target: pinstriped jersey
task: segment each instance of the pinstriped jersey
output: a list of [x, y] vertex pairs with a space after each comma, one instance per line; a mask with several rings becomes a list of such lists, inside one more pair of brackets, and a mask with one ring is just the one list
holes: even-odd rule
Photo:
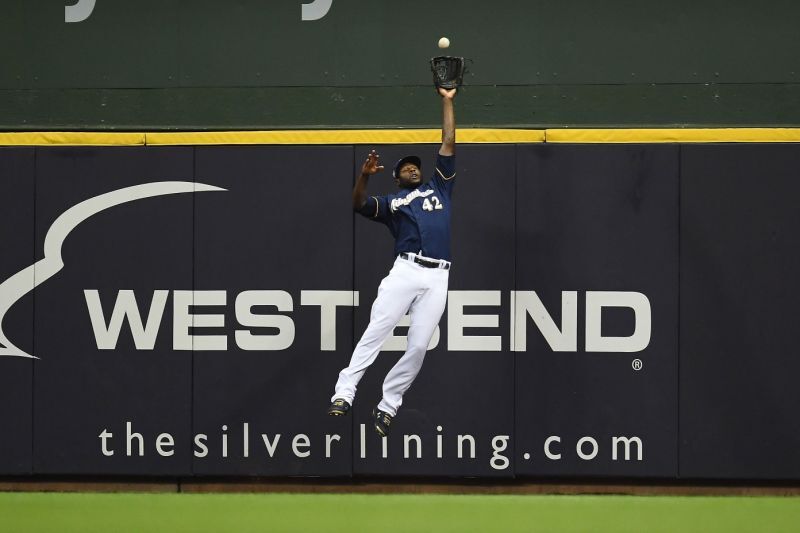
[[450, 212], [451, 196], [455, 180], [455, 156], [443, 156], [437, 153], [436, 163], [432, 178], [414, 189], [403, 189], [385, 196], [371, 196], [358, 212], [369, 219], [386, 224], [395, 240], [394, 252], [396, 256], [403, 252], [417, 253], [430, 258], [450, 260]]

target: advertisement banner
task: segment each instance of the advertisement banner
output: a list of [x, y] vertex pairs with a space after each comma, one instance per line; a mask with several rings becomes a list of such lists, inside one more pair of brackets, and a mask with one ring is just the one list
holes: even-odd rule
[[[452, 252], [448, 300], [420, 372], [405, 396], [387, 439], [376, 436], [370, 414], [381, 398], [383, 379], [405, 350], [408, 322], [402, 320], [362, 379], [348, 417], [326, 416], [338, 376], [368, 324], [373, 301], [395, 258], [389, 229], [352, 212], [352, 181], [371, 146], [50, 147], [0, 150], [1, 185], [8, 207], [0, 216], [4, 250], [0, 262], [0, 475], [60, 475], [400, 477], [404, 476], [743, 479], [800, 479], [799, 428], [793, 409], [800, 399], [791, 379], [800, 369], [792, 351], [799, 258], [797, 197], [800, 148], [790, 145], [558, 145], [459, 145], [451, 206]], [[396, 191], [390, 168], [404, 155], [420, 155], [424, 177], [431, 178], [438, 145], [376, 145], [386, 170], [370, 179], [368, 195]]]

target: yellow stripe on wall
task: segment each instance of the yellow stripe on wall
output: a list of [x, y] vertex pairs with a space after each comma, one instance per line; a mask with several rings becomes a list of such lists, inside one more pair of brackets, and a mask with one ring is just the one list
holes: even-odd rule
[[800, 142], [800, 128], [701, 128], [693, 129], [546, 129], [546, 143], [760, 143], [783, 142]]
[[467, 143], [540, 143], [545, 142], [546, 134], [546, 130], [506, 129], [463, 129], [457, 131], [457, 141]]
[[[367, 144], [417, 144], [441, 142], [441, 129], [374, 129], [372, 130], [298, 130], [264, 131], [198, 132], [181, 132], [147, 133], [145, 142], [149, 145], [189, 145], [262, 144], [266, 145]], [[483, 129], [458, 129], [457, 134], [457, 141], [463, 143], [544, 143], [545, 134], [543, 130]]]
[[[292, 130], [258, 131], [172, 132], [0, 132], [0, 146], [110, 146], [155, 145], [262, 145], [407, 144], [440, 143], [442, 132], [438, 129], [365, 129], [361, 130]], [[721, 128], [651, 129], [550, 129], [544, 130], [522, 129], [464, 129], [457, 129], [457, 142], [462, 143], [628, 143], [789, 143], [800, 142], [800, 128]]]
[[146, 134], [147, 145], [249, 145], [253, 144], [274, 145], [363, 144], [398, 143], [436, 143], [436, 133], [441, 139], [441, 133], [434, 130], [419, 129], [415, 130], [293, 130], [271, 131], [233, 131], [211, 132], [155, 132]]
[[145, 141], [145, 133], [104, 132], [20, 132], [6, 133], [0, 132], [0, 146], [50, 146], [54, 145], [77, 146], [89, 145], [94, 146], [129, 145], [143, 145]]
[[[120, 132], [50, 132], [0, 133], [0, 146], [92, 145], [97, 146], [122, 145], [249, 145], [257, 144], [274, 145], [379, 144], [420, 144], [441, 142], [441, 129], [373, 129], [369, 130], [303, 130], [245, 131], [124, 133]], [[457, 130], [457, 141], [463, 143], [542, 143], [545, 138], [545, 130], [503, 129], [465, 129]]]

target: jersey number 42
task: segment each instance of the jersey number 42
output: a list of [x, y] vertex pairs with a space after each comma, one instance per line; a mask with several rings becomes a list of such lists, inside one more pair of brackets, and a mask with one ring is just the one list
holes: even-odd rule
[[427, 211], [439, 210], [443, 209], [443, 205], [440, 201], [436, 196], [431, 196], [430, 199], [426, 198], [423, 203], [422, 208]]

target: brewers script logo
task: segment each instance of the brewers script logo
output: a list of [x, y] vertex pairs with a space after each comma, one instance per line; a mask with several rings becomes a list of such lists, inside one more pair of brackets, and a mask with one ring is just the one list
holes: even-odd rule
[[142, 184], [117, 190], [88, 199], [70, 208], [57, 218], [50, 227], [46, 235], [44, 245], [44, 258], [7, 279], [0, 286], [0, 356], [13, 356], [31, 358], [37, 358], [17, 347], [8, 339], [2, 327], [3, 319], [10, 307], [34, 288], [59, 272], [64, 266], [61, 252], [63, 243], [69, 234], [80, 224], [91, 217], [107, 209], [126, 203], [142, 199], [172, 194], [214, 191], [225, 191], [225, 189], [200, 183], [172, 181]]

